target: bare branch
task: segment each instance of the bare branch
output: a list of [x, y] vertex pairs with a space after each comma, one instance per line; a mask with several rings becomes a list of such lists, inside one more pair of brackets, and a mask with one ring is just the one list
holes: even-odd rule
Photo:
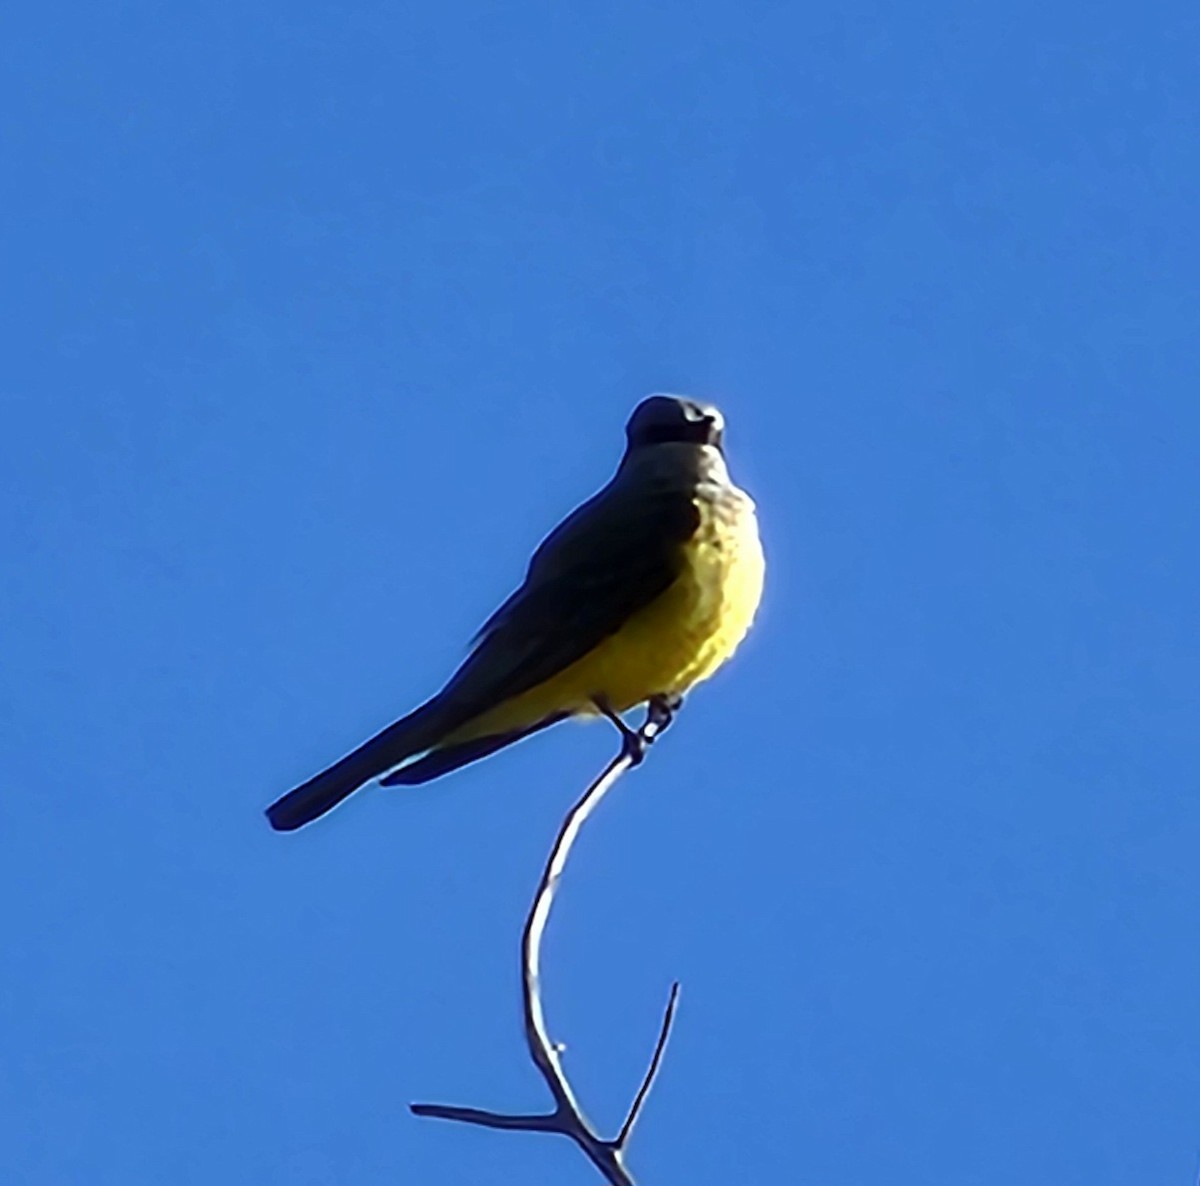
[[532, 1131], [557, 1131], [557, 1113], [513, 1115], [466, 1107], [430, 1104], [412, 1104], [409, 1110], [415, 1115], [469, 1123], [492, 1128]]
[[618, 1147], [623, 1148], [627, 1143], [658, 1072], [667, 1043], [672, 1025], [679, 994], [680, 985], [677, 980], [672, 985], [658, 1039], [649, 1066], [616, 1141]]
[[543, 873], [522, 936], [523, 1010], [528, 1051], [557, 1104], [554, 1112], [543, 1114], [507, 1114], [450, 1105], [414, 1104], [409, 1107], [415, 1115], [445, 1119], [500, 1129], [559, 1133], [573, 1140], [612, 1186], [635, 1186], [623, 1163], [624, 1150], [658, 1072], [670, 1032], [678, 998], [679, 983], [673, 985], [652, 1059], [616, 1140], [602, 1140], [584, 1114], [563, 1069], [558, 1048], [548, 1035], [542, 1002], [540, 966], [541, 948], [553, 901], [569, 855], [583, 825], [620, 776], [644, 759], [646, 748], [668, 727], [678, 706], [658, 698], [651, 701], [643, 725], [634, 732], [604, 701], [597, 701], [597, 707], [622, 733], [622, 748], [568, 813], [561, 827]]

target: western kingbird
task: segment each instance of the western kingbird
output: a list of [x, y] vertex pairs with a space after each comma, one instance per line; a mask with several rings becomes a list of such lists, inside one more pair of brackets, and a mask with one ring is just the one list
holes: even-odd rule
[[322, 815], [366, 783], [379, 778], [384, 786], [420, 784], [482, 757], [568, 716], [601, 714], [611, 717], [646, 701], [669, 712], [692, 686], [709, 677], [732, 655], [749, 628], [761, 596], [765, 565], [752, 501], [729, 477], [723, 450], [724, 419], [714, 406], [675, 396], [653, 395], [640, 403], [627, 423], [627, 449], [612, 480], [568, 517], [536, 549], [521, 587], [488, 619], [476, 636], [474, 648], [440, 693], [266, 809], [275, 830], [294, 830]]

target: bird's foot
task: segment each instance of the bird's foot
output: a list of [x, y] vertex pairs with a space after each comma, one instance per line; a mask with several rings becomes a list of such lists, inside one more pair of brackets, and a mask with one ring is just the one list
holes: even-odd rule
[[617, 728], [621, 735], [623, 756], [628, 758], [631, 766], [639, 765], [644, 759], [648, 748], [671, 723], [682, 702], [682, 697], [676, 696], [656, 695], [648, 700], [646, 717], [640, 728], [632, 729], [616, 711], [606, 697], [596, 696], [593, 701], [597, 709]]
[[596, 696], [592, 699], [598, 711], [609, 720], [620, 733], [622, 738], [622, 755], [628, 759], [631, 766], [638, 766], [644, 759], [648, 744], [653, 740], [653, 736], [646, 737], [645, 726], [637, 730], [630, 727], [604, 696]]
[[647, 705], [647, 715], [641, 731], [644, 735], [653, 725], [652, 734], [646, 739], [651, 741], [671, 724], [675, 715], [683, 704], [683, 697], [678, 695], [658, 695], [650, 698]]

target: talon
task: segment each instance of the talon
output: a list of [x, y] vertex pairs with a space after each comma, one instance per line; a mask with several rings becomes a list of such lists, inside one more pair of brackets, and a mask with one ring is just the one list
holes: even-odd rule
[[629, 758], [631, 766], [636, 766], [641, 764], [645, 758], [648, 745], [652, 742], [653, 738], [649, 737], [638, 731], [630, 730], [624, 735], [623, 744], [623, 754]]

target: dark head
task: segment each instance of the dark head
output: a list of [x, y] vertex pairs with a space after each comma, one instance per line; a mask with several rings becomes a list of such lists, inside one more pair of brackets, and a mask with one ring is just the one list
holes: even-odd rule
[[634, 411], [626, 427], [626, 433], [629, 449], [665, 443], [689, 443], [722, 447], [724, 426], [723, 416], [715, 406], [680, 396], [657, 394], [644, 399]]

